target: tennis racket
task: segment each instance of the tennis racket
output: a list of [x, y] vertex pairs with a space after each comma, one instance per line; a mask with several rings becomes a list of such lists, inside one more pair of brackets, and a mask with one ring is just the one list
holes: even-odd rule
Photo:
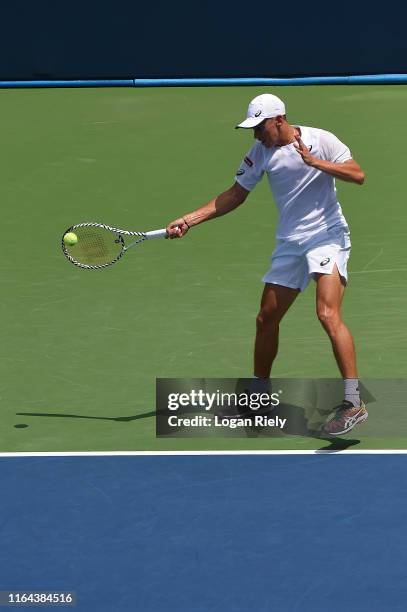
[[[80, 268], [89, 270], [102, 269], [110, 266], [120, 260], [129, 249], [147, 240], [167, 237], [167, 231], [162, 229], [144, 232], [129, 231], [108, 226], [108, 225], [96, 223], [81, 223], [68, 228], [64, 233], [62, 239], [62, 249], [63, 253], [71, 263]], [[73, 232], [78, 238], [77, 244], [69, 245], [64, 242], [65, 234]], [[130, 239], [127, 243], [125, 238]]]

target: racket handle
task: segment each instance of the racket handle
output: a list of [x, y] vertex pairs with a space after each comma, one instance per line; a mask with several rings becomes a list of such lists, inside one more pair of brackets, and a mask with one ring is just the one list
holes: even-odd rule
[[166, 229], [158, 229], [160, 230], [156, 230], [145, 232], [144, 233], [146, 239], [150, 239], [161, 238], [167, 237], [167, 233]]

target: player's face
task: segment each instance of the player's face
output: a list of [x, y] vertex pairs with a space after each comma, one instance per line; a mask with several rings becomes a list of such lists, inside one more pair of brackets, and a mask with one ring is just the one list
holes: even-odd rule
[[254, 138], [262, 143], [266, 147], [271, 147], [278, 144], [280, 136], [278, 128], [276, 122], [276, 118], [268, 118], [263, 121], [257, 126], [253, 128], [254, 132]]

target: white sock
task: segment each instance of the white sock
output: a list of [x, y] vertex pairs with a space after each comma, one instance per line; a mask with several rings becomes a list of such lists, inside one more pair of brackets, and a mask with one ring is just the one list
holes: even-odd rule
[[358, 379], [344, 379], [344, 399], [353, 403], [354, 406], [357, 407], [361, 405], [359, 390], [359, 383]]

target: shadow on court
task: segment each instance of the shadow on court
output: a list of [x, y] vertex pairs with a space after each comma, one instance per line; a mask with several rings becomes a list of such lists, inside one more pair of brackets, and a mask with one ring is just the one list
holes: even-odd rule
[[325, 440], [328, 444], [329, 442], [328, 446], [323, 446], [315, 450], [318, 452], [322, 451], [327, 452], [331, 452], [333, 453], [342, 451], [347, 449], [353, 446], [360, 444], [360, 440], [354, 439], [350, 440], [341, 438], [329, 438], [321, 436], [318, 439]]
[[149, 411], [151, 412], [144, 413], [137, 415], [118, 417], [103, 417], [80, 415], [72, 414], [50, 413], [26, 412], [21, 412], [15, 414], [18, 416], [24, 416], [56, 418], [82, 419], [91, 420], [115, 421], [120, 422], [128, 422], [141, 419], [150, 418], [156, 416], [156, 411]]
[[[288, 426], [284, 431], [277, 431], [273, 428], [255, 426], [242, 428], [245, 435], [239, 437], [244, 437], [257, 438], [261, 437], [268, 438], [281, 438], [290, 435], [294, 437], [304, 437], [316, 439], [327, 443], [327, 445], [317, 449], [319, 451], [327, 451], [336, 452], [345, 450], [350, 447], [359, 444], [360, 440], [354, 439], [334, 438], [323, 434], [315, 428], [311, 430], [307, 417], [306, 412], [302, 406], [280, 404], [278, 411], [273, 411], [273, 417], [287, 418]], [[28, 412], [20, 412], [15, 414], [18, 416], [25, 416], [41, 418], [82, 419], [91, 420], [121, 422], [130, 422], [157, 416], [160, 418], [166, 417], [167, 412], [163, 410], [155, 411], [156, 410], [135, 415], [116, 417], [102, 417], [71, 414]], [[186, 416], [188, 415], [192, 416], [196, 414], [195, 410], [187, 409], [183, 409], [180, 415]], [[177, 435], [183, 428], [172, 428], [168, 435]]]

